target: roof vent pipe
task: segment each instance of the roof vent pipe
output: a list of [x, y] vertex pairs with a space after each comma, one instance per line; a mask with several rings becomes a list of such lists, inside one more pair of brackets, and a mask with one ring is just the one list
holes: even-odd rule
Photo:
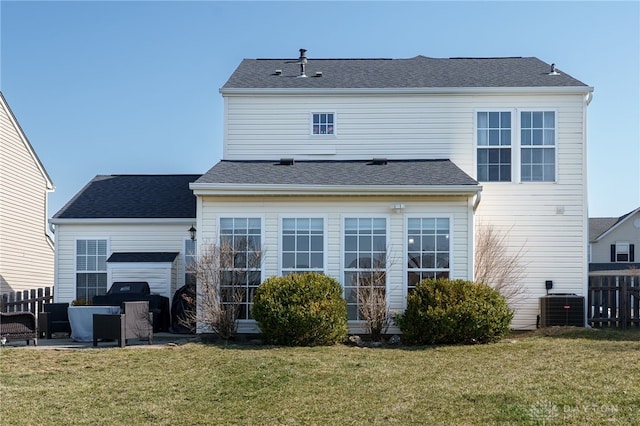
[[554, 62], [552, 65], [551, 63], [551, 70], [549, 74], [550, 75], [559, 75], [559, 72], [557, 72], [556, 67]]
[[300, 69], [300, 73], [299, 77], [306, 77], [306, 63], [307, 65], [306, 49], [299, 49], [300, 55], [299, 59]]

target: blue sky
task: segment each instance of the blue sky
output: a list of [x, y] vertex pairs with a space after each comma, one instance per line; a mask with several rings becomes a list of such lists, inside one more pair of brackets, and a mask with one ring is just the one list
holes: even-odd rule
[[0, 0], [0, 88], [55, 184], [57, 190], [49, 197], [51, 216], [96, 174], [131, 173], [204, 173], [222, 157], [223, 100], [218, 91], [243, 58], [296, 58], [299, 48], [307, 48], [309, 58], [383, 57], [407, 58], [419, 55], [435, 57], [534, 56], [556, 65], [559, 69], [595, 88], [593, 101], [588, 109], [588, 160], [590, 217], [619, 216], [640, 206], [640, 5], [639, 1], [615, 2], [365, 2], [323, 2], [111, 1], [34, 2]]

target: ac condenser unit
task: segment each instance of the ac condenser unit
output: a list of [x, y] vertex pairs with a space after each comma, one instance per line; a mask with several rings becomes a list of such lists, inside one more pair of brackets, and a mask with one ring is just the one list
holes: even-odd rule
[[584, 297], [573, 294], [551, 294], [540, 298], [540, 327], [559, 326], [571, 326], [584, 327]]

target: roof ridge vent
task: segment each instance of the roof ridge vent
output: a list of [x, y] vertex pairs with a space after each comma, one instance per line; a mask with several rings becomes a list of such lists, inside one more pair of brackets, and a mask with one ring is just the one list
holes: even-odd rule
[[374, 165], [387, 165], [388, 161], [387, 158], [373, 158], [371, 164]]
[[295, 162], [294, 158], [281, 158], [279, 161], [279, 165], [290, 166], [295, 164]]
[[306, 49], [299, 49], [300, 54], [299, 58], [300, 70], [300, 75], [297, 77], [301, 77], [303, 78], [307, 77], [306, 74], [306, 66], [308, 61], [306, 55]]

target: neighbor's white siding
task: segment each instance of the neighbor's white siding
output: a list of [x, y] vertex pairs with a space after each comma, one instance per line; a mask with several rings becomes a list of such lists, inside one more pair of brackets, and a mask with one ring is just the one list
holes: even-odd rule
[[[387, 286], [390, 308], [394, 311], [402, 311], [405, 307], [406, 269], [406, 241], [405, 216], [451, 217], [453, 252], [451, 278], [470, 279], [471, 263], [469, 256], [469, 245], [472, 238], [469, 234], [470, 209], [467, 197], [342, 197], [254, 197], [250, 198], [201, 196], [198, 209], [200, 244], [217, 244], [218, 222], [220, 217], [260, 216], [263, 220], [264, 249], [263, 278], [280, 275], [279, 265], [280, 243], [280, 222], [282, 217], [298, 217], [321, 216], [326, 219], [326, 274], [335, 278], [342, 283], [342, 271], [343, 217], [354, 217], [383, 216], [387, 218], [387, 229], [390, 265]], [[239, 332], [258, 332], [254, 321], [245, 322], [240, 325]], [[405, 211], [396, 214], [390, 207], [393, 203], [405, 203]], [[350, 331], [355, 332], [360, 330], [356, 324], [350, 324]]]
[[53, 245], [47, 234], [47, 196], [52, 187], [31, 147], [19, 128], [3, 98], [0, 98], [0, 293], [4, 293], [53, 286], [54, 256]]
[[[174, 290], [184, 285], [184, 241], [190, 224], [180, 223], [171, 224], [163, 223], [140, 223], [122, 224], [105, 223], [101, 224], [57, 224], [56, 229], [56, 261], [55, 292], [54, 297], [56, 302], [72, 302], [76, 297], [76, 283], [75, 270], [76, 240], [81, 239], [106, 239], [108, 243], [108, 256], [115, 252], [175, 252], [180, 253], [175, 261], [176, 285], [171, 287], [172, 292], [168, 297], [172, 298]], [[162, 271], [164, 281], [172, 278], [169, 271]], [[157, 292], [167, 296], [168, 288]], [[108, 277], [108, 284], [113, 283], [113, 277]], [[149, 280], [155, 280], [153, 273]], [[138, 274], [142, 281], [142, 274]]]
[[[591, 263], [608, 263], [611, 261], [610, 250], [611, 245], [617, 242], [635, 244], [635, 263], [640, 262], [640, 211], [624, 219], [624, 221], [604, 235], [600, 240], [591, 244]], [[620, 265], [624, 268], [624, 263]]]

